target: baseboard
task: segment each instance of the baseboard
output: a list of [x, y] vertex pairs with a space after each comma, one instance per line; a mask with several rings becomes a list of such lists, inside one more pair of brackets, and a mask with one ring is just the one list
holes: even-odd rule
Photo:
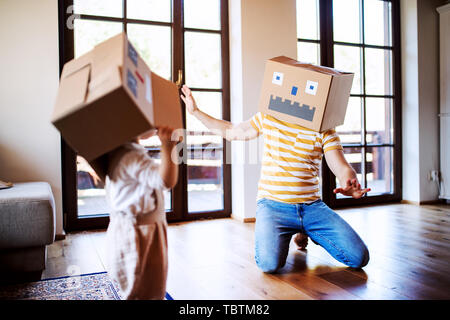
[[438, 204], [442, 203], [442, 200], [437, 200], [421, 201], [422, 202], [407, 200], [401, 200], [401, 203], [404, 204], [408, 204], [420, 206], [421, 205], [427, 205]]
[[61, 234], [56, 234], [55, 237], [55, 241], [65, 240], [66, 236], [66, 234], [64, 230], [63, 230]]
[[406, 200], [401, 200], [401, 204], [404, 204], [417, 205], [417, 206], [421, 204], [420, 203], [416, 201]]
[[232, 214], [231, 213], [231, 218], [239, 221], [245, 223], [251, 223], [256, 221], [256, 218], [254, 217], [248, 218], [244, 218], [236, 216]]
[[432, 200], [428, 201], [424, 201], [420, 202], [420, 205], [425, 205], [438, 204], [442, 203], [442, 200]]

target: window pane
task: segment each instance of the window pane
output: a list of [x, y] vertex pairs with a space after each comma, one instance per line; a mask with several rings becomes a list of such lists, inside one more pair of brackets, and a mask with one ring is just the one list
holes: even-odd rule
[[392, 70], [391, 72], [392, 65], [391, 50], [377, 49], [370, 48], [366, 48], [365, 52], [366, 70], [365, 68], [366, 76], [366, 94], [381, 95], [392, 95]]
[[[223, 209], [223, 183], [222, 178], [223, 174], [222, 161], [222, 157], [223, 139], [219, 136], [210, 133], [208, 129], [194, 117], [187, 113], [187, 128], [188, 132], [187, 141], [189, 150], [188, 155], [188, 211], [193, 212], [210, 211]], [[214, 92], [192, 92], [200, 109], [205, 112], [216, 118], [222, 119], [222, 94]]]
[[127, 18], [134, 19], [150, 20], [155, 21], [167, 22], [171, 22], [171, 0], [127, 0]]
[[[111, 210], [106, 200], [106, 193], [104, 189], [104, 184], [97, 177], [96, 173], [86, 161], [83, 157], [77, 156], [77, 197], [78, 215], [79, 217], [94, 216], [109, 214]], [[170, 212], [172, 209], [172, 194], [171, 190], [164, 190], [165, 210]], [[160, 161], [159, 151], [154, 152], [150, 151], [150, 155], [158, 164]]]
[[[363, 166], [363, 152], [361, 147], [345, 147], [344, 150], [344, 155], [347, 161], [353, 168], [356, 171], [358, 180], [362, 187], [363, 185], [364, 187]], [[336, 195], [337, 199], [344, 198], [350, 198], [339, 193], [337, 194]], [[336, 186], [340, 187], [339, 186], [343, 187], [345, 186], [341, 186], [339, 181], [336, 177]]]
[[336, 127], [336, 131], [339, 135], [342, 143], [362, 143], [361, 126], [361, 115], [362, 99], [358, 97], [350, 97], [345, 117], [345, 120], [343, 125]]
[[189, 151], [188, 168], [188, 213], [223, 210], [223, 178], [222, 155], [222, 149], [212, 145], [203, 151], [197, 147], [195, 151]]
[[[193, 95], [199, 108], [203, 111], [215, 118], [220, 119], [222, 118], [222, 94], [219, 92], [203, 92], [193, 91]], [[200, 121], [190, 114], [186, 113], [187, 130], [194, 131], [197, 133], [206, 132], [210, 132]], [[187, 138], [187, 143], [190, 143], [188, 136]]]
[[373, 0], [364, 0], [364, 16], [365, 42], [366, 44], [386, 46], [391, 46], [391, 3], [387, 1]]
[[320, 40], [320, 33], [318, 21], [319, 21], [319, 5], [318, 0], [297, 0], [296, 4], [297, 4], [296, 10], [297, 14], [297, 37], [305, 39]]
[[118, 17], [123, 17], [123, 11], [122, 0], [73, 0], [74, 7], [74, 11], [76, 14], [97, 15], [101, 16]]
[[154, 148], [158, 148], [161, 146], [161, 142], [158, 136], [156, 135], [146, 139], [140, 139], [139, 142], [142, 145], [147, 148], [151, 148], [150, 149]]
[[334, 41], [348, 42], [355, 43], [361, 43], [360, 28], [360, 0], [333, 0], [333, 23], [334, 27], [333, 31], [334, 35]]
[[195, 32], [185, 32], [185, 55], [186, 77], [186, 83], [189, 87], [196, 88], [221, 88], [221, 38], [219, 34], [215, 34]]
[[354, 77], [353, 84], [351, 92], [353, 94], [362, 94], [361, 71], [361, 48], [351, 46], [335, 45], [334, 48], [334, 66], [336, 69], [348, 72], [354, 72]]
[[221, 26], [220, 11], [220, 0], [184, 0], [184, 26], [187, 28], [196, 28], [207, 29], [220, 30]]
[[106, 202], [104, 186], [103, 182], [98, 178], [94, 170], [90, 166], [84, 158], [77, 156], [77, 192], [78, 198], [77, 202], [78, 208], [78, 216], [85, 216], [94, 215], [109, 214], [110, 208]]
[[367, 187], [372, 189], [368, 194], [369, 196], [378, 194], [383, 193], [393, 193], [393, 147], [368, 147], [367, 150]]
[[163, 26], [144, 25], [138, 24], [128, 24], [127, 31], [130, 40], [136, 48], [141, 56], [153, 72], [169, 80], [171, 79], [171, 28]]
[[114, 22], [97, 21], [89, 20], [85, 20], [75, 19], [74, 24], [74, 46], [75, 59], [87, 52], [91, 50], [98, 44], [104, 41], [121, 32], [122, 32], [122, 23]]
[[302, 41], [298, 42], [298, 60], [302, 62], [311, 63], [316, 65], [320, 65], [320, 45], [315, 43], [301, 42]]
[[366, 98], [366, 117], [367, 143], [373, 143], [377, 144], [384, 143], [392, 143], [393, 129], [392, 103], [392, 99], [374, 98]]

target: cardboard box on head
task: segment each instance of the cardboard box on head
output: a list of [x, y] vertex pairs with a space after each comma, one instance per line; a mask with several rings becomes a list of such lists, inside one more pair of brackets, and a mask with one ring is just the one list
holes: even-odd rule
[[105, 155], [121, 145], [143, 134], [156, 127], [167, 126], [174, 129], [183, 128], [181, 109], [178, 87], [173, 83], [157, 75], [151, 71], [128, 40], [125, 33], [121, 33], [97, 45], [94, 49], [80, 57], [65, 63], [61, 76], [59, 89], [51, 121], [71, 148], [88, 161], [99, 176], [104, 180], [107, 166]]
[[340, 71], [330, 68], [306, 64], [284, 56], [280, 56], [267, 60], [259, 106], [259, 110], [281, 120], [299, 125], [315, 131], [322, 132], [340, 125], [344, 123], [345, 115], [352, 85], [354, 74]]

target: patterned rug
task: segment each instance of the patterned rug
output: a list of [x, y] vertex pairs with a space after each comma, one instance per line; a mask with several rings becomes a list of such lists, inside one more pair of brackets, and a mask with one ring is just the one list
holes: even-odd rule
[[[48, 279], [44, 279], [39, 281], [13, 285], [4, 286], [0, 287], [0, 300], [121, 300], [117, 284], [110, 279], [105, 271], [99, 273], [85, 274], [77, 276], [70, 276]], [[166, 292], [166, 300], [173, 300], [170, 295]]]

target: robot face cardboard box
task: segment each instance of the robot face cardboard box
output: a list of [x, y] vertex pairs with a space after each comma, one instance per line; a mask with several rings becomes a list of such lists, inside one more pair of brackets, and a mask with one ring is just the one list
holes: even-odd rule
[[265, 71], [259, 107], [259, 111], [273, 116], [281, 120], [292, 123], [320, 132], [330, 129], [343, 124], [352, 85], [354, 74], [341, 72], [334, 69], [301, 63], [288, 57], [281, 56], [267, 60]]
[[64, 139], [78, 154], [86, 159], [95, 168], [96, 159], [132, 139], [158, 126], [169, 126], [175, 129], [183, 127], [179, 95], [177, 86], [173, 83], [160, 77], [151, 71], [128, 40], [124, 32], [107, 40], [96, 46], [93, 50], [78, 58], [66, 63], [63, 70], [53, 115], [52, 122], [59, 131]]

